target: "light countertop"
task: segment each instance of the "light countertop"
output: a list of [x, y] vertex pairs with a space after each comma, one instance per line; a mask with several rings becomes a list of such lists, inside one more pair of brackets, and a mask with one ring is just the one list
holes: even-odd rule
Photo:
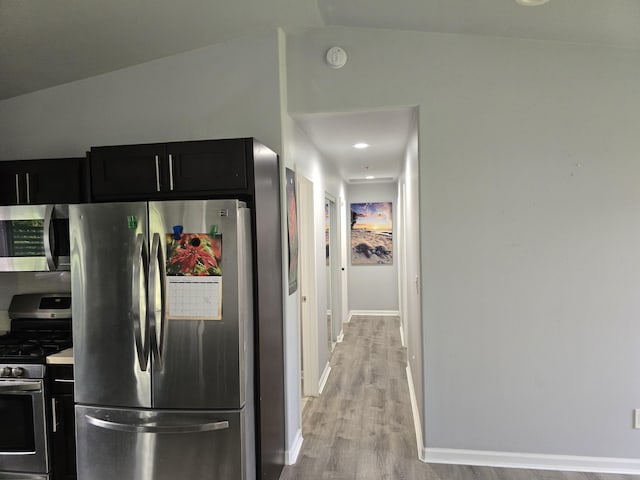
[[50, 355], [46, 357], [46, 364], [74, 364], [73, 352], [73, 348], [69, 348], [55, 354]]

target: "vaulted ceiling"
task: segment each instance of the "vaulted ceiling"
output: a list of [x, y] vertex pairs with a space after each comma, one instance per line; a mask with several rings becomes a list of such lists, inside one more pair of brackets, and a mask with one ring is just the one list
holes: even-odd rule
[[0, 100], [196, 48], [279, 27], [289, 31], [332, 25], [505, 36], [587, 43], [628, 48], [640, 48], [640, 0], [553, 0], [539, 7], [524, 7], [511, 0], [185, 0], [0, 0]]
[[[589, 44], [629, 49], [640, 49], [640, 0], [551, 0], [539, 7], [525, 7], [512, 0], [106, 0], [0, 0], [0, 100], [126, 67], [174, 54], [244, 36], [268, 32], [279, 26], [289, 33], [325, 26], [348, 26], [525, 38]], [[322, 153], [336, 164], [345, 180], [372, 175], [395, 178], [399, 172], [403, 149], [413, 114], [410, 109], [396, 111], [330, 115], [324, 114], [298, 115], [296, 121]], [[352, 143], [374, 137], [379, 145], [364, 152], [353, 150]], [[388, 128], [390, 124], [398, 127], [393, 131]]]

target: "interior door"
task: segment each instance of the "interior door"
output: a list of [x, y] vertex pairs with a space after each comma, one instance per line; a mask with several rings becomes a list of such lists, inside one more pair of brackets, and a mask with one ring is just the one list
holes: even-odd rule
[[69, 211], [72, 265], [72, 304], [75, 368], [75, 399], [77, 403], [129, 407], [151, 407], [150, 375], [148, 362], [149, 334], [146, 324], [146, 293], [148, 256], [147, 203], [120, 203], [116, 204], [97, 204], [71, 205]]

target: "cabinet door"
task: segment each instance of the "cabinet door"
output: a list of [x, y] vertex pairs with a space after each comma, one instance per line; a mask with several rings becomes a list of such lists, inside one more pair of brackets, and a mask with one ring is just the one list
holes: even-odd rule
[[248, 190], [247, 167], [247, 139], [227, 139], [218, 140], [171, 143], [167, 144], [168, 165], [170, 181], [169, 190], [178, 193], [209, 194], [216, 195], [228, 193], [242, 193]]
[[21, 182], [17, 165], [18, 162], [12, 161], [4, 161], [0, 163], [0, 205], [15, 205], [21, 202], [19, 192], [20, 188], [25, 188], [19, 186], [18, 183]]
[[76, 476], [75, 453], [75, 422], [73, 388], [73, 365], [47, 365], [50, 372], [51, 410], [51, 465], [54, 480], [74, 480]]
[[79, 203], [86, 200], [84, 193], [85, 177], [84, 158], [24, 160], [0, 162], [0, 205], [32, 204]]
[[22, 162], [21, 168], [25, 184], [25, 194], [30, 204], [57, 204], [80, 203], [86, 200], [83, 194], [84, 176], [83, 163], [85, 158], [69, 158], [67, 159], [50, 159], [26, 161]]
[[164, 144], [147, 144], [143, 145], [97, 147], [91, 148], [90, 159], [92, 197], [97, 200], [129, 200], [153, 198], [158, 198], [160, 193], [165, 190], [166, 178], [166, 157]]

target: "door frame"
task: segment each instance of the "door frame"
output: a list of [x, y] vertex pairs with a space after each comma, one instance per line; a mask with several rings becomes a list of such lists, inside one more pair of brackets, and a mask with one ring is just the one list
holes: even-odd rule
[[298, 224], [299, 228], [300, 294], [301, 343], [302, 347], [301, 363], [302, 393], [303, 397], [319, 395], [319, 378], [318, 353], [317, 284], [317, 278], [314, 201], [314, 183], [298, 173], [297, 177], [297, 190], [299, 194], [299, 207]]

